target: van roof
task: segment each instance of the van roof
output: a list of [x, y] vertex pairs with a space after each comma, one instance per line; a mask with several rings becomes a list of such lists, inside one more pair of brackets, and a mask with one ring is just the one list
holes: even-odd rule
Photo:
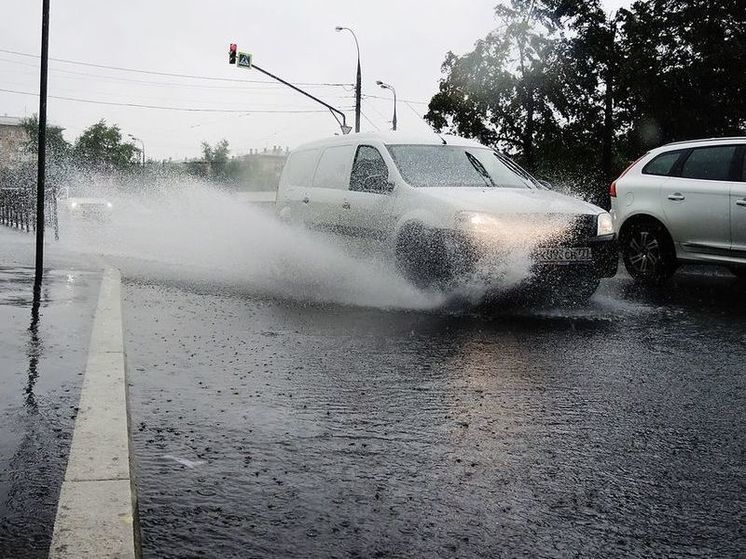
[[373, 132], [353, 133], [346, 135], [338, 135], [303, 144], [294, 149], [294, 151], [337, 145], [345, 145], [376, 141], [389, 145], [401, 145], [405, 144], [424, 145], [450, 145], [474, 147], [485, 147], [477, 141], [452, 135], [442, 135], [434, 133], [427, 134], [414, 134], [396, 131], [388, 131], [386, 132]]

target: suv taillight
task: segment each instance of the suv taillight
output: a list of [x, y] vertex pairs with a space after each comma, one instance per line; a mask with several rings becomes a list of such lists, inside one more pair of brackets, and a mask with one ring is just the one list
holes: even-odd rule
[[611, 183], [609, 191], [610, 197], [614, 198], [617, 197], [617, 189], [616, 182], [620, 179], [635, 165], [644, 157], [644, 155], [639, 158], [630, 164], [619, 176], [616, 180]]

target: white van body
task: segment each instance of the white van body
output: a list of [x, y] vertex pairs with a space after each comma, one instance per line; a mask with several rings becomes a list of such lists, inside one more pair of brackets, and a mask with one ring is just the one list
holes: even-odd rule
[[[610, 216], [602, 209], [589, 203], [549, 190], [509, 160], [473, 140], [436, 134], [412, 135], [400, 132], [366, 133], [337, 136], [303, 145], [292, 151], [281, 176], [276, 203], [277, 214], [284, 221], [376, 243], [384, 250], [394, 254], [402, 245], [403, 230], [410, 228], [464, 237], [464, 225], [490, 226], [491, 221], [506, 216], [532, 216], [541, 220], [550, 216], [583, 217], [593, 230], [587, 232], [586, 244], [593, 243], [594, 251], [614, 239]], [[591, 266], [593, 276], [600, 277], [612, 276], [616, 270], [616, 251], [612, 271], [609, 266]]]

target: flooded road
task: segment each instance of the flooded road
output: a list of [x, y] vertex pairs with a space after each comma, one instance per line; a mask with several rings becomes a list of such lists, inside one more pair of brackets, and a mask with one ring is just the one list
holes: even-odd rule
[[735, 557], [745, 550], [743, 476], [746, 423], [746, 299], [742, 286], [727, 277], [681, 275], [661, 293], [642, 292], [624, 278], [608, 281], [586, 307], [567, 309], [498, 309], [468, 315], [374, 310], [334, 305], [309, 305], [250, 297], [239, 290], [131, 280], [124, 284], [124, 313], [144, 557], [503, 557], [648, 556]]
[[[18, 559], [46, 557], [50, 545], [59, 492], [65, 473], [68, 452], [78, 405], [79, 393], [85, 367], [92, 319], [99, 288], [100, 273], [76, 270], [51, 270], [46, 273], [39, 300], [32, 298], [34, 269], [26, 267], [0, 267], [0, 320], [3, 326], [0, 341], [0, 557]], [[6, 244], [2, 256], [6, 256]]]

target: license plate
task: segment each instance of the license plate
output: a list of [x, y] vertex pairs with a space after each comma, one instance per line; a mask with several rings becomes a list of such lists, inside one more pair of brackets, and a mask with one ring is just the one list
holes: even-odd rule
[[567, 264], [575, 262], [586, 262], [592, 260], [592, 253], [590, 247], [550, 247], [539, 249], [536, 253], [536, 260], [541, 263], [558, 264]]

